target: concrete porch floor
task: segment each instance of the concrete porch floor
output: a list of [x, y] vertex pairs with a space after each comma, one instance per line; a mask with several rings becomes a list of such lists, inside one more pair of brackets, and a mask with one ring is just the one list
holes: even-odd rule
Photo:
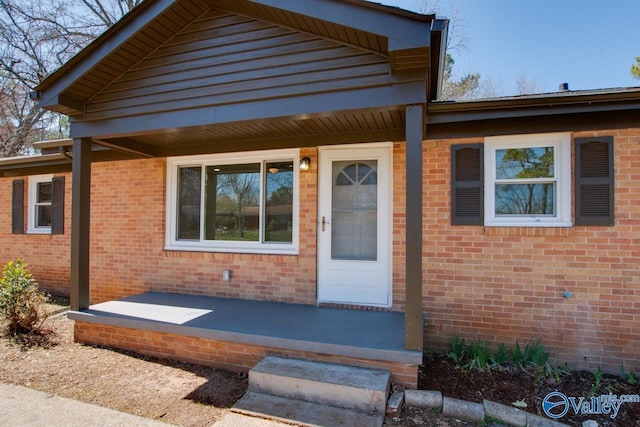
[[412, 364], [422, 364], [422, 352], [404, 350], [405, 325], [403, 313], [353, 310], [311, 306], [307, 305], [213, 297], [207, 296], [150, 292], [117, 300], [93, 305], [88, 310], [72, 311], [68, 315], [71, 319], [85, 322], [234, 342], [331, 355]]

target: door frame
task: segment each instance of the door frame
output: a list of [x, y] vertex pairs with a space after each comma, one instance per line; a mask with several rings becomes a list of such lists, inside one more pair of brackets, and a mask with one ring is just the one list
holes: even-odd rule
[[[316, 266], [317, 270], [316, 297], [318, 303], [331, 303], [352, 305], [390, 308], [393, 303], [393, 216], [394, 209], [393, 200], [393, 142], [388, 142], [374, 143], [350, 144], [318, 147], [318, 184], [317, 207], [317, 243]], [[354, 152], [353, 160], [357, 160], [355, 152], [362, 152], [361, 159], [367, 159], [367, 151], [373, 149], [382, 149], [386, 151], [384, 156], [388, 167], [384, 179], [388, 180], [386, 194], [378, 194], [389, 203], [378, 203], [378, 227], [386, 230], [386, 236], [377, 235], [379, 248], [386, 248], [387, 255], [386, 266], [387, 300], [385, 304], [323, 300], [320, 299], [321, 272], [320, 268], [322, 264], [321, 259], [323, 255], [321, 245], [322, 222], [323, 212], [327, 211], [322, 205], [323, 200], [327, 193], [327, 189], [322, 189], [324, 173], [332, 173], [328, 170], [324, 170], [324, 160], [329, 152], [334, 153], [338, 151], [350, 151]]]

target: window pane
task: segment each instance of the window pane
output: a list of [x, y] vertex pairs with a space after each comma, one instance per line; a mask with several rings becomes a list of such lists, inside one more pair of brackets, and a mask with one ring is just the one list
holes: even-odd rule
[[496, 215], [555, 215], [555, 184], [550, 183], [548, 184], [496, 184], [495, 195]]
[[200, 240], [201, 185], [201, 167], [181, 167], [179, 171], [178, 196], [178, 234], [177, 238], [180, 240]]
[[266, 176], [266, 192], [265, 219], [264, 224], [265, 232], [264, 242], [281, 242], [292, 243], [293, 205], [293, 162], [288, 162], [281, 162], [267, 163], [266, 168], [268, 172]]
[[51, 219], [52, 209], [51, 205], [35, 205], [36, 213], [36, 227], [51, 227], [52, 223]]
[[206, 199], [206, 217], [205, 236], [207, 240], [246, 241], [259, 241], [260, 207], [260, 163], [248, 164], [211, 166], [206, 169], [207, 178]]
[[52, 199], [52, 182], [41, 182], [37, 184], [37, 192], [36, 199], [37, 197], [36, 203], [51, 203]]
[[331, 251], [333, 260], [377, 260], [377, 223], [378, 219], [377, 210], [377, 161], [371, 161], [355, 163], [340, 161], [334, 161], [332, 170], [333, 176], [332, 203], [332, 223], [331, 227], [332, 239]]
[[507, 149], [502, 149], [496, 150], [496, 179], [516, 179], [539, 178], [550, 178], [554, 177], [554, 147], [529, 147], [531, 148]]

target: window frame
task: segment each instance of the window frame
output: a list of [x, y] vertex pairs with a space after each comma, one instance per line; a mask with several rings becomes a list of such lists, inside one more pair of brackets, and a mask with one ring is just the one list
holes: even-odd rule
[[[485, 154], [484, 159], [485, 181], [484, 194], [485, 214], [484, 226], [555, 227], [572, 227], [571, 196], [571, 133], [550, 133], [546, 134], [513, 135], [489, 137], [485, 137]], [[511, 217], [503, 215], [495, 215], [495, 191], [496, 181], [502, 182], [496, 178], [496, 151], [501, 149], [518, 148], [529, 148], [531, 147], [554, 147], [554, 178], [534, 179], [541, 182], [555, 181], [556, 185], [555, 204], [556, 208], [555, 215], [515, 215]]]
[[[300, 153], [299, 149], [284, 149], [253, 152], [174, 157], [167, 159], [165, 250], [180, 251], [268, 254], [289, 255], [297, 255], [299, 251], [299, 163]], [[201, 209], [200, 240], [181, 240], [177, 239], [178, 219], [178, 190], [179, 168], [184, 167], [203, 167], [230, 164], [248, 164], [251, 163], [260, 163], [260, 224], [259, 228], [260, 242], [238, 241], [205, 240], [202, 231], [203, 223], [205, 216], [204, 190], [201, 190]], [[292, 243], [272, 242], [263, 242], [264, 236], [265, 194], [266, 164], [275, 161], [293, 161], [293, 197], [292, 220]]]
[[[27, 213], [28, 221], [26, 234], [52, 234], [52, 226], [39, 226], [36, 224], [37, 218], [36, 209], [36, 205], [46, 206], [47, 205], [51, 206], [52, 214], [53, 215], [53, 174], [49, 174], [45, 175], [35, 175], [29, 176], [28, 183], [28, 215]], [[52, 187], [52, 201], [48, 203], [36, 203], [38, 186], [41, 183], [51, 183]], [[52, 218], [52, 225], [53, 223], [53, 217]]]

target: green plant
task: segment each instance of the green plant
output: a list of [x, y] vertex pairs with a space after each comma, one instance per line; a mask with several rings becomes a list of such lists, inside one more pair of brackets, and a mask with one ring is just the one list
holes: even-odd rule
[[493, 356], [493, 363], [494, 367], [498, 368], [508, 363], [509, 359], [508, 353], [506, 345], [503, 343], [498, 346], [498, 347], [495, 354]]
[[566, 362], [561, 366], [556, 366], [553, 371], [553, 372], [556, 382], [560, 382], [563, 375], [569, 374], [570, 370], [567, 362]]
[[8, 322], [8, 332], [12, 335], [37, 331], [47, 317], [44, 307], [49, 298], [46, 294], [39, 292], [38, 286], [31, 273], [26, 262], [21, 259], [16, 259], [5, 264], [0, 281], [0, 312]]
[[640, 384], [640, 380], [636, 377], [636, 374], [632, 371], [627, 374], [625, 370], [624, 364], [620, 364], [619, 367], [620, 367], [621, 375], [620, 374], [621, 379], [627, 382], [628, 384], [633, 385], [638, 385]]
[[466, 348], [466, 344], [464, 339], [460, 339], [458, 335], [456, 335], [453, 340], [450, 347], [450, 351], [447, 356], [451, 360], [457, 365], [462, 365], [465, 359]]
[[602, 372], [600, 367], [598, 367], [597, 371], [593, 374], [594, 376], [594, 383], [591, 388], [590, 392], [590, 396], [594, 396], [598, 389], [599, 389], [601, 381], [602, 381]]
[[464, 368], [472, 370], [485, 371], [492, 369], [492, 363], [495, 357], [488, 349], [487, 340], [481, 342], [471, 343], [467, 346], [467, 363], [463, 365]]
[[511, 352], [511, 361], [517, 368], [526, 369], [531, 366], [536, 367], [543, 368], [548, 375], [552, 372], [548, 364], [548, 360], [550, 353], [545, 351], [544, 347], [538, 339], [534, 345], [527, 344], [523, 351], [517, 341]]

